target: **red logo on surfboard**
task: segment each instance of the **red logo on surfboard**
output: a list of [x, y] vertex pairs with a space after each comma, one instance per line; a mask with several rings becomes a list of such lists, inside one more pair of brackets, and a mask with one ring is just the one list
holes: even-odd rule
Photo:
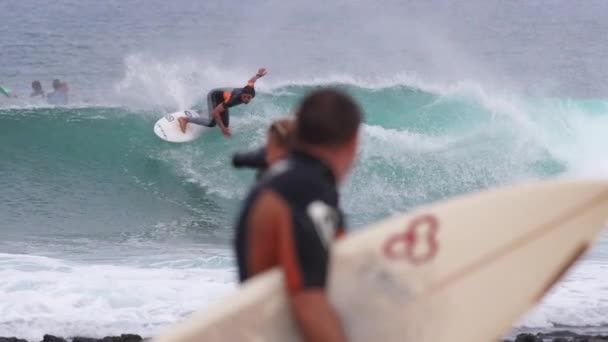
[[385, 256], [390, 259], [406, 259], [414, 265], [422, 264], [433, 259], [437, 252], [439, 246], [436, 236], [439, 226], [437, 218], [432, 215], [423, 215], [412, 220], [407, 227], [405, 232], [394, 235], [387, 240], [383, 248]]

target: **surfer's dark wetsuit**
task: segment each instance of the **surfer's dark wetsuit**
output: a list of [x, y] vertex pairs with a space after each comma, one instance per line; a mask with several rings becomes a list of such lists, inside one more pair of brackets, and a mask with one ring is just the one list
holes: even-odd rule
[[344, 233], [343, 216], [338, 204], [337, 182], [334, 175], [328, 167], [315, 157], [301, 151], [295, 150], [284, 160], [273, 164], [254, 187], [247, 198], [237, 223], [234, 245], [236, 252], [239, 271], [239, 278], [242, 282], [255, 275], [276, 266], [281, 266], [286, 276], [286, 282], [290, 293], [295, 293], [302, 289], [325, 288], [330, 254], [329, 246], [332, 240]]
[[[245, 88], [236, 88], [231, 91], [224, 89], [214, 89], [209, 92], [207, 96], [207, 106], [208, 110], [207, 113], [199, 112], [200, 118], [193, 118], [187, 117], [187, 122], [209, 127], [213, 127], [217, 125], [216, 121], [213, 115], [213, 111], [219, 104], [223, 104], [224, 109], [220, 114], [222, 120], [225, 126], [229, 128], [229, 112], [228, 108], [243, 104], [241, 97]], [[248, 86], [252, 86], [249, 83]]]

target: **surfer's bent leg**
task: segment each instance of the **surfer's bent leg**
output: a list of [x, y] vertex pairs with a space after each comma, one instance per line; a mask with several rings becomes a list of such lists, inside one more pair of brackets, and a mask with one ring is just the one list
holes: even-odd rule
[[178, 120], [179, 125], [182, 132], [185, 133], [186, 131], [186, 127], [188, 123], [191, 123], [204, 126], [211, 127], [215, 126], [215, 120], [212, 119], [210, 114], [206, 113], [199, 113], [199, 117], [179, 117]]
[[187, 117], [185, 118], [187, 123], [191, 123], [204, 126], [211, 127], [215, 126], [215, 122], [209, 113], [200, 112], [198, 117]]
[[207, 98], [207, 106], [208, 110], [206, 114], [204, 111], [198, 111], [199, 117], [195, 118], [187, 117], [181, 117], [177, 119], [179, 123], [181, 131], [185, 133], [187, 124], [191, 123], [208, 127], [212, 127], [216, 126], [216, 123], [212, 113], [214, 109], [217, 104], [213, 95], [217, 90], [213, 90], [208, 93]]

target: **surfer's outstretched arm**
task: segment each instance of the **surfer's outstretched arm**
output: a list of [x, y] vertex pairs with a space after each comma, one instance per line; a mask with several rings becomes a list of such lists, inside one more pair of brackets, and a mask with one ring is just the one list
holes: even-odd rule
[[257, 73], [256, 75], [249, 79], [248, 84], [248, 85], [253, 86], [258, 79], [266, 75], [267, 74], [267, 70], [264, 68], [260, 68]]

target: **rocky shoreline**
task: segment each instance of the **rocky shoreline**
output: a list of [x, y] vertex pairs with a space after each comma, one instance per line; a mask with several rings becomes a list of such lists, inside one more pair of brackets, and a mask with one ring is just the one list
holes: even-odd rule
[[[123, 334], [119, 336], [109, 336], [102, 338], [78, 337], [72, 337], [68, 339], [51, 335], [44, 335], [42, 340], [37, 342], [69, 342], [67, 341], [76, 342], [137, 342], [148, 341], [151, 339], [147, 338], [145, 339], [138, 335], [132, 334]], [[15, 337], [0, 337], [0, 342], [35, 342]]]
[[579, 334], [569, 331], [565, 330], [563, 331], [558, 331], [543, 333], [523, 333], [516, 336], [514, 340], [505, 340], [502, 342], [604, 342], [604, 341], [608, 342], [608, 335], [589, 335]]
[[[608, 335], [589, 335], [579, 334], [565, 330], [561, 331], [538, 333], [523, 333], [519, 334], [513, 339], [504, 340], [503, 342], [608, 342]], [[0, 337], [0, 342], [143, 342], [150, 341], [152, 338], [144, 338], [135, 334], [123, 334], [119, 336], [109, 336], [102, 338], [78, 337], [72, 337], [68, 338], [58, 337], [51, 335], [45, 335], [41, 341], [30, 341], [14, 337]]]

